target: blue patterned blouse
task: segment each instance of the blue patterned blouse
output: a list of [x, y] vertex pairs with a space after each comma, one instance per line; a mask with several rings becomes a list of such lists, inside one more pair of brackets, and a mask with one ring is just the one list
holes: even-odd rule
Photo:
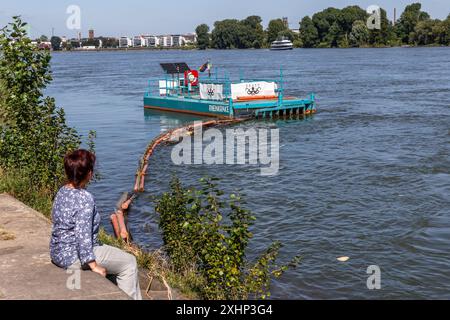
[[55, 198], [53, 206], [52, 215], [53, 226], [50, 244], [50, 253], [53, 263], [62, 268], [68, 268], [78, 260], [80, 261], [82, 265], [96, 260], [93, 250], [94, 247], [100, 245], [98, 239], [98, 235], [100, 223], [100, 216], [97, 210], [93, 196], [87, 191], [83, 189], [73, 189], [65, 186], [60, 189]]

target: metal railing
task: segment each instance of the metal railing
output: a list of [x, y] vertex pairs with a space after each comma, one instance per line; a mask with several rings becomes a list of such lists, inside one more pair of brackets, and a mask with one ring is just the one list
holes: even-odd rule
[[[184, 84], [184, 77], [180, 77], [181, 74], [176, 76], [174, 75], [170, 76], [166, 74], [164, 78], [150, 78], [148, 81], [148, 86], [145, 92], [146, 96], [156, 95], [158, 96], [177, 97], [181, 96], [191, 98], [199, 94], [199, 87], [194, 87]], [[259, 82], [274, 82], [277, 86], [276, 92], [278, 97], [278, 104], [281, 105], [284, 97], [284, 87], [283, 70], [280, 69], [279, 79], [245, 78], [241, 72], [240, 75], [239, 80], [235, 81], [231, 80], [227, 72], [223, 72], [223, 76], [219, 76], [218, 68], [216, 71], [210, 74], [199, 76], [199, 83], [208, 84], [219, 84], [224, 86], [224, 101], [232, 101], [231, 85], [233, 84]]]

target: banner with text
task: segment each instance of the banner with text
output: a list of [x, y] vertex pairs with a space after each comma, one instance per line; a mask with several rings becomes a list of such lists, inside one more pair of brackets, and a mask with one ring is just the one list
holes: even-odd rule
[[263, 82], [248, 82], [235, 84], [231, 84], [231, 91], [233, 100], [245, 99], [256, 98], [265, 98], [263, 97], [271, 98], [277, 96], [277, 84], [274, 82], [267, 82], [261, 81]]

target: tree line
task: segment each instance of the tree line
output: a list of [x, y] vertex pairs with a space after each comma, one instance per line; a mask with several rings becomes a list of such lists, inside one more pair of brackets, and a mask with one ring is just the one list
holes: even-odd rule
[[267, 48], [275, 40], [284, 37], [289, 39], [293, 42], [295, 47], [312, 48], [323, 48], [376, 47], [410, 45], [416, 46], [437, 45], [450, 46], [450, 13], [445, 20], [432, 19], [428, 13], [423, 11], [421, 3], [414, 3], [407, 6], [397, 21], [393, 22], [387, 18], [386, 10], [380, 8], [380, 23], [379, 28], [369, 28], [368, 22], [371, 15], [358, 6], [350, 6], [340, 9], [330, 7], [313, 15], [312, 17], [306, 16], [299, 22], [298, 32], [294, 32], [282, 19], [274, 19], [269, 22], [267, 29], [263, 28], [261, 16], [250, 16], [243, 20], [229, 19], [215, 22], [213, 30], [206, 24], [199, 25], [196, 29], [197, 37], [197, 47], [202, 50], [210, 48], [217, 49], [232, 49]]

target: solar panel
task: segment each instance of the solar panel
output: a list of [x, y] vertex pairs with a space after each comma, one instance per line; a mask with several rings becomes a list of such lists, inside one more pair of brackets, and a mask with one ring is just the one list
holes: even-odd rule
[[184, 62], [180, 63], [162, 63], [160, 64], [163, 70], [168, 74], [181, 74], [185, 72], [190, 70], [189, 66], [185, 63]]

